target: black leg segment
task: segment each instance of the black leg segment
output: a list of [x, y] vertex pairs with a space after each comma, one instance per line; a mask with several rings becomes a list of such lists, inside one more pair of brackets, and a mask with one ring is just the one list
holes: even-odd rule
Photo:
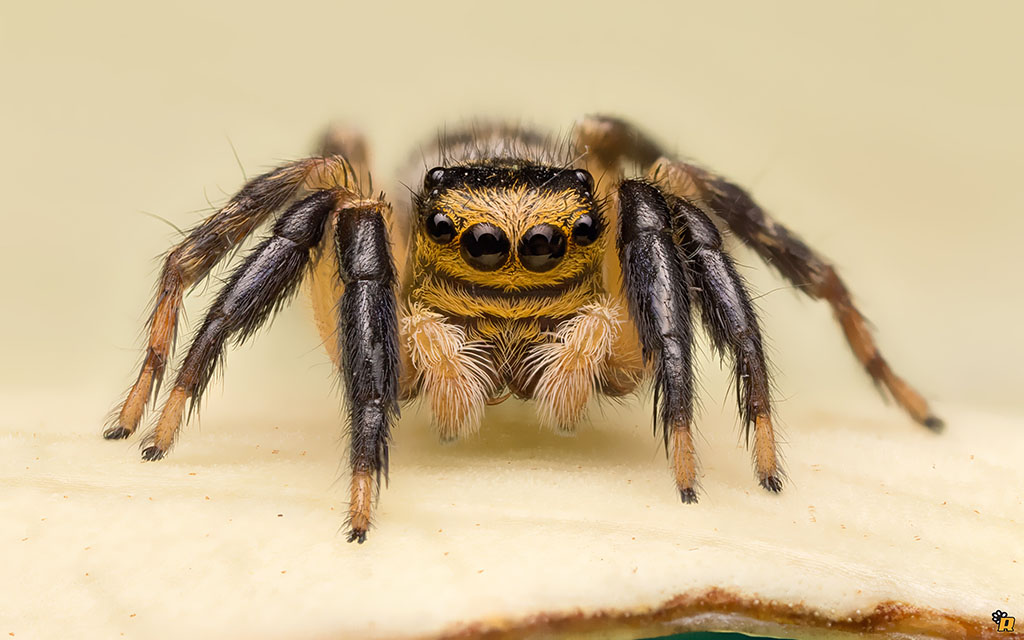
[[285, 303], [300, 283], [312, 250], [321, 240], [328, 215], [335, 205], [339, 195], [334, 191], [318, 191], [290, 207], [275, 223], [272, 236], [260, 243], [233, 272], [207, 313], [189, 348], [153, 434], [147, 440], [143, 455], [146, 460], [160, 459], [171, 446], [181, 423], [186, 403], [194, 409], [223, 356], [226, 341], [233, 336], [236, 344], [240, 344], [253, 334], [269, 317]]
[[700, 303], [702, 319], [715, 347], [720, 354], [730, 353], [734, 361], [738, 405], [743, 421], [748, 444], [752, 429], [755, 436], [754, 458], [760, 484], [770, 491], [780, 491], [782, 484], [771, 416], [769, 375], [760, 328], [749, 294], [731, 259], [723, 250], [721, 235], [708, 216], [697, 207], [684, 199], [671, 197], [669, 203], [673, 212], [673, 222], [677, 236], [682, 238], [678, 249], [689, 266], [693, 287]]
[[704, 202], [727, 223], [730, 229], [787, 279], [798, 286], [799, 290], [813, 298], [825, 300], [830, 304], [856, 357], [875, 382], [889, 391], [893, 397], [915, 420], [935, 431], [942, 430], [943, 422], [933, 414], [926, 399], [908, 383], [894, 372], [876, 344], [865, 319], [855, 304], [847, 287], [831, 264], [786, 227], [776, 221], [742, 188], [704, 170], [688, 165], [677, 165], [679, 169], [692, 180]]
[[374, 481], [379, 486], [381, 475], [387, 474], [390, 427], [398, 417], [399, 361], [396, 286], [396, 274], [392, 260], [385, 217], [388, 208], [385, 202], [363, 201], [340, 209], [336, 229], [336, 246], [340, 277], [344, 284], [340, 307], [340, 348], [349, 414], [352, 474], [349, 519], [349, 541], [364, 542], [369, 524]]
[[251, 180], [220, 210], [189, 231], [186, 237], [167, 254], [157, 288], [156, 301], [147, 326], [148, 342], [144, 362], [136, 380], [119, 409], [115, 424], [104, 432], [104, 437], [110, 439], [126, 438], [135, 432], [147, 406], [156, 396], [176, 339], [179, 314], [186, 292], [209, 273], [231, 250], [239, 245], [261, 223], [287, 204], [304, 188], [330, 188], [348, 181], [349, 172], [343, 158], [310, 158], [287, 164]]
[[696, 462], [691, 430], [693, 411], [692, 331], [687, 270], [673, 239], [670, 209], [662, 193], [651, 184], [637, 180], [626, 180], [619, 186], [619, 227], [618, 246], [623, 275], [623, 286], [630, 313], [637, 327], [645, 361], [655, 360], [655, 429], [660, 427], [675, 474], [677, 487], [684, 502], [696, 502]]

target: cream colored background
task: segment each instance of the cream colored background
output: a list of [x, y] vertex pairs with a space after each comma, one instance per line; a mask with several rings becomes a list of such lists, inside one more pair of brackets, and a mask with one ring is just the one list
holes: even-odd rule
[[[103, 420], [132, 380], [139, 357], [139, 334], [162, 254], [177, 236], [157, 215], [184, 229], [239, 187], [243, 179], [231, 145], [248, 175], [307, 152], [324, 123], [338, 118], [363, 128], [373, 144], [380, 184], [441, 126], [477, 116], [505, 117], [563, 132], [584, 112], [614, 113], [634, 120], [668, 145], [746, 184], [772, 212], [840, 266], [895, 368], [944, 408], [1021, 414], [1020, 246], [1024, 227], [1024, 165], [1022, 7], [1017, 3], [887, 2], [569, 3], [432, 3], [5, 3], [0, 10], [0, 216], [0, 260], [4, 300], [0, 323], [0, 428], [61, 439], [98, 438]], [[210, 440], [252, 432], [254, 445], [276, 425], [317, 438], [340, 457], [333, 375], [302, 300], [284, 313], [252, 344], [230, 354], [225, 382], [213, 384], [200, 422], [187, 429], [175, 455], [201, 456]], [[776, 368], [784, 435], [797, 442], [817, 415], [887, 416], [902, 431], [916, 429], [893, 408], [886, 410], [844, 345], [827, 309], [792, 293], [747, 251], [738, 254], [758, 299]], [[701, 357], [705, 425], [736, 438], [731, 397], [714, 358]], [[89, 465], [100, 455], [121, 466], [137, 456], [133, 442], [88, 445]], [[295, 480], [311, 493], [342, 494], [327, 475]], [[415, 418], [402, 422], [400, 433], [424, 428]], [[204, 307], [200, 299], [188, 307], [193, 324]], [[388, 185], [391, 197], [406, 198], [404, 187]], [[49, 466], [44, 476], [59, 479], [62, 469]], [[647, 429], [645, 408], [634, 424]], [[652, 441], [651, 464], [662, 464]]]

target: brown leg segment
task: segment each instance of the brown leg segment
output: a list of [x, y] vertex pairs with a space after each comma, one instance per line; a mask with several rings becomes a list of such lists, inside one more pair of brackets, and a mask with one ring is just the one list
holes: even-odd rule
[[889, 391], [898, 404], [918, 422], [933, 430], [942, 430], [943, 422], [933, 414], [923, 396], [893, 372], [879, 350], [862, 315], [853, 302], [849, 291], [832, 266], [786, 227], [773, 220], [743, 189], [701, 168], [676, 161], [662, 159], [653, 171], [673, 194], [704, 204], [726, 222], [730, 229], [801, 291], [813, 298], [824, 300], [830, 304], [853, 352], [875, 382]]
[[350, 536], [349, 541], [364, 542], [371, 522], [372, 507], [374, 486], [374, 476], [367, 470], [354, 470], [351, 477], [350, 488], [350, 499], [348, 521]]
[[733, 360], [738, 403], [749, 443], [750, 431], [754, 433], [753, 455], [757, 476], [763, 488], [776, 492], [781, 490], [783, 476], [779, 463], [772, 419], [769, 372], [758, 320], [746, 288], [731, 259], [723, 250], [721, 237], [713, 222], [699, 208], [680, 198], [670, 197], [669, 201], [673, 214], [673, 226], [680, 243], [678, 247], [681, 259], [687, 261], [692, 280], [692, 286], [699, 301], [703, 322], [717, 351], [730, 354]]
[[321, 185], [333, 186], [348, 183], [349, 169], [341, 158], [313, 158], [289, 164], [262, 175], [252, 180], [220, 210], [189, 232], [186, 238], [167, 255], [159, 282], [155, 307], [149, 321], [147, 350], [141, 371], [121, 407], [115, 425], [104, 432], [104, 437], [110, 439], [126, 438], [137, 430], [146, 406], [158, 387], [164, 373], [177, 332], [178, 317], [185, 292], [208, 274], [217, 263], [275, 211], [285, 205], [302, 187], [317, 188]]
[[689, 200], [720, 216], [730, 229], [800, 290], [815, 299], [822, 299], [830, 304], [853, 352], [875, 382], [889, 391], [898, 404], [918, 422], [933, 430], [940, 431], [944, 423], [932, 413], [924, 397], [894, 372], [881, 354], [860, 312], [853, 303], [850, 293], [832, 266], [788, 229], [774, 220], [740, 187], [705, 169], [668, 157], [656, 142], [632, 125], [619, 119], [603, 116], [588, 116], [577, 127], [576, 134], [580, 146], [585, 147], [604, 165], [625, 161], [634, 162], [673, 195]]
[[369, 188], [371, 160], [369, 147], [364, 136], [358, 130], [340, 123], [334, 123], [322, 134], [317, 152], [324, 157], [340, 156], [346, 159], [359, 186], [365, 185], [367, 189], [354, 189], [364, 193], [371, 193]]
[[348, 541], [365, 542], [370, 520], [373, 484], [379, 487], [381, 477], [387, 478], [390, 431], [399, 414], [398, 406], [400, 366], [396, 290], [397, 281], [386, 227], [391, 208], [385, 201], [364, 201], [351, 202], [339, 210], [334, 228], [338, 270], [344, 289], [337, 311], [340, 331], [337, 336], [349, 418], [349, 429], [352, 497]]
[[623, 288], [629, 313], [638, 332], [644, 361], [654, 363], [655, 417], [655, 432], [661, 431], [674, 472], [681, 499], [686, 503], [696, 502], [696, 464], [690, 431], [693, 419], [692, 320], [688, 267], [673, 237], [672, 212], [662, 193], [649, 183], [627, 179], [620, 185], [618, 198], [620, 213], [617, 243], [623, 275]]
[[578, 146], [581, 153], [585, 151], [594, 156], [600, 164], [609, 167], [618, 165], [624, 160], [637, 163], [642, 173], [663, 154], [658, 144], [637, 128], [620, 119], [606, 116], [592, 115], [584, 118], [577, 124], [574, 133], [578, 141]]
[[593, 392], [599, 388], [619, 337], [619, 332], [627, 313], [624, 308], [607, 298], [583, 307], [578, 314], [560, 324], [553, 340], [534, 347], [526, 358], [527, 366], [539, 377], [533, 397], [537, 405], [537, 413], [542, 425], [564, 432], [571, 432], [582, 417]]
[[414, 303], [400, 321], [400, 358], [407, 362], [401, 387], [404, 396], [411, 396], [420, 388], [431, 404], [431, 411], [441, 439], [450, 441], [479, 431], [484, 409], [495, 390], [493, 364], [486, 348], [480, 343], [468, 341], [465, 330], [460, 326], [447, 322], [445, 317]]
[[670, 437], [670, 458], [675, 480], [682, 502], [692, 504], [697, 502], [697, 463], [692, 431], [690, 423], [681, 423], [672, 426]]
[[240, 343], [250, 336], [278, 309], [284, 304], [297, 287], [306, 269], [312, 249], [320, 242], [328, 216], [340, 199], [350, 193], [340, 190], [319, 191], [296, 203], [274, 225], [274, 234], [255, 248], [234, 272], [209, 310], [188, 351], [154, 431], [146, 440], [147, 446], [143, 451], [144, 460], [161, 459], [173, 444], [187, 405], [195, 407], [223, 356], [226, 342], [233, 337], [236, 343]]

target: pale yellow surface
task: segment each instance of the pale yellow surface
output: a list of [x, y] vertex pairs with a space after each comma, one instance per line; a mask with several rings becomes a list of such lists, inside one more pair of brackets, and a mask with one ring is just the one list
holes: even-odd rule
[[[672, 595], [714, 584], [843, 611], [889, 597], [985, 619], [997, 607], [1024, 619], [1022, 461], [1020, 241], [1024, 234], [1021, 5], [1013, 3], [569, 3], [235, 4], [6, 3], [0, 9], [1, 267], [4, 295], [0, 337], [0, 633], [18, 637], [350, 637], [430, 633], [473, 619], [658, 604]], [[881, 402], [848, 353], [827, 309], [798, 297], [745, 250], [737, 254], [755, 291], [774, 359], [786, 460], [793, 482], [777, 499], [757, 490], [739, 439], [725, 377], [713, 357], [701, 355], [703, 501], [692, 508], [677, 504], [662, 452], [650, 435], [648, 404], [600, 414], [573, 440], [542, 433], [508, 404], [490, 415], [480, 440], [441, 447], [412, 410], [399, 426], [391, 477], [367, 545], [346, 545], [339, 531], [346, 489], [333, 373], [302, 300], [229, 360], [224, 382], [214, 384], [202, 416], [166, 461], [142, 465], [135, 444], [101, 441], [102, 420], [135, 375], [141, 326], [158, 262], [177, 233], [146, 212], [185, 228], [241, 185], [230, 139], [247, 174], [307, 152], [325, 121], [340, 118], [364, 128], [376, 151], [375, 181], [396, 199], [408, 192], [389, 178], [441, 126], [476, 116], [506, 117], [564, 132], [585, 112], [613, 113], [633, 119], [673, 148], [733, 177], [842, 269], [895, 368], [935, 400], [949, 432], [936, 439]], [[201, 296], [188, 305], [192, 327], [204, 308]]]

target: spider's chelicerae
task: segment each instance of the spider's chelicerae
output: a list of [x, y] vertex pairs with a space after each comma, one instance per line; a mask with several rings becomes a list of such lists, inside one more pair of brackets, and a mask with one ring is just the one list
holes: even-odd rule
[[196, 332], [142, 453], [143, 460], [160, 460], [170, 449], [188, 408], [197, 404], [230, 340], [244, 342], [287, 300], [305, 276], [310, 278], [316, 321], [332, 358], [343, 375], [351, 449], [350, 541], [366, 539], [374, 492], [388, 467], [388, 441], [402, 401], [420, 397], [428, 401], [441, 438], [450, 439], [479, 430], [485, 407], [513, 396], [534, 402], [539, 422], [558, 430], [573, 430], [592, 395], [622, 396], [653, 379], [656, 423], [665, 443], [677, 489], [684, 503], [696, 502], [697, 466], [693, 437], [692, 325], [698, 315], [718, 351], [732, 355], [740, 410], [747, 434], [753, 434], [753, 461], [760, 486], [778, 492], [783, 481], [774, 434], [768, 370], [759, 325], [747, 291], [723, 245], [716, 221], [741, 239], [802, 292], [830, 304], [857, 359], [915, 420], [937, 431], [942, 426], [922, 396], [890, 370], [834, 268], [786, 228], [771, 218], [743, 189], [702, 168], [672, 157], [630, 124], [608, 117], [587, 117], [578, 124], [567, 141], [557, 144], [531, 131], [499, 125], [478, 126], [444, 136], [430, 152], [411, 204], [396, 207], [359, 189], [368, 170], [365, 146], [357, 135], [329, 131], [320, 155], [281, 166], [248, 182], [224, 207], [197, 226], [166, 257], [151, 318], [144, 364], [105, 438], [126, 438], [135, 432], [168, 364], [184, 294], [263, 222], [273, 221], [272, 233], [235, 268]]

